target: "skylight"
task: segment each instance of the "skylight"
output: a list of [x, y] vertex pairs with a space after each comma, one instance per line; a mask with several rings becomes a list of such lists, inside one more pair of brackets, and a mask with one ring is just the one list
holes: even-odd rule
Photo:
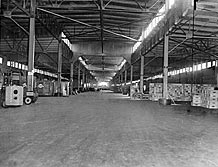
[[[155, 18], [153, 19], [145, 30], [144, 33], [143, 31], [139, 39], [137, 40], [141, 42], [136, 42], [134, 46], [133, 47], [133, 53], [135, 52], [140, 45], [142, 43], [143, 39], [147, 38], [152, 31], [157, 25], [165, 16], [166, 15], [165, 10], [165, 5], [163, 5], [158, 12]], [[169, 0], [169, 8], [170, 10], [175, 3], [175, 0]]]

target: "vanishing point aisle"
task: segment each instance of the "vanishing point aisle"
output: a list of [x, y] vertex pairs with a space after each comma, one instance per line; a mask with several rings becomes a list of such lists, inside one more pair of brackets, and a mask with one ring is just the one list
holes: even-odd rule
[[34, 105], [15, 108], [0, 109], [0, 167], [177, 167], [213, 167], [218, 166], [218, 116], [215, 114], [188, 113], [183, 109], [177, 106], [161, 106], [157, 103], [149, 101], [135, 101], [131, 100], [126, 96], [109, 92], [88, 92], [76, 96], [64, 97], [46, 97], [40, 98]]

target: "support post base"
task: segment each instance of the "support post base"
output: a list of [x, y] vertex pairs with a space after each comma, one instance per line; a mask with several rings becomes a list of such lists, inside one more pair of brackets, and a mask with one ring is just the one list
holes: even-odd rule
[[166, 105], [171, 105], [172, 102], [171, 99], [167, 99], [164, 98], [160, 99], [159, 100], [159, 104]]

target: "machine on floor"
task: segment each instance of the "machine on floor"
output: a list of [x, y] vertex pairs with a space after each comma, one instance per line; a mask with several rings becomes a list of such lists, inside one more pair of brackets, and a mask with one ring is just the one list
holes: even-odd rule
[[23, 105], [23, 88], [22, 86], [18, 86], [14, 85], [12, 86], [6, 86], [5, 89], [5, 97], [2, 103], [3, 108], [4, 107], [9, 106], [19, 106]]
[[24, 103], [28, 105], [36, 101], [38, 97], [36, 92], [33, 96], [29, 96], [27, 93], [25, 85], [25, 82], [22, 80], [21, 73], [17, 72], [11, 72], [9, 73], [5, 73], [2, 75], [2, 79], [1, 96], [1, 104], [3, 107], [14, 106], [22, 106], [23, 104]]

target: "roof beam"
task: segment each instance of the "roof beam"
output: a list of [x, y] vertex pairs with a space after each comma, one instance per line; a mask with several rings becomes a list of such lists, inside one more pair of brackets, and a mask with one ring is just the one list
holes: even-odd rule
[[[43, 12], [44, 12], [54, 15], [58, 17], [62, 17], [61, 18], [69, 20], [85, 26], [91, 27], [95, 29], [101, 30], [101, 28], [85, 23], [71, 18], [60, 15], [44, 9], [38, 8], [37, 9], [39, 10]], [[103, 28], [104, 31], [111, 34], [125, 38], [129, 39], [133, 41], [138, 42], [138, 40], [131, 37], [129, 37], [125, 35], [119, 34], [109, 30]]]
[[[218, 58], [218, 55], [205, 51], [196, 47], [195, 46], [184, 43], [180, 44], [183, 45], [187, 47], [192, 48], [203, 53], [213, 57]], [[169, 39], [177, 43], [179, 43], [181, 42], [174, 39], [170, 38], [172, 39]]]

